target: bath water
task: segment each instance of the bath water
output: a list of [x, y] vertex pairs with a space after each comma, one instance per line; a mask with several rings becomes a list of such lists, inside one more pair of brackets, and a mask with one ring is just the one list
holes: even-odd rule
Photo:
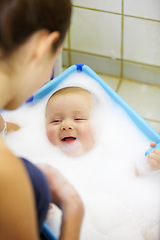
[[[53, 92], [41, 100], [34, 104], [30, 103], [25, 104], [15, 111], [7, 112], [3, 114], [6, 120], [17, 123], [21, 127], [19, 131], [7, 134], [4, 138], [10, 149], [18, 156], [23, 157], [35, 163], [45, 162], [59, 169], [74, 186], [82, 197], [85, 207], [85, 215], [82, 227], [80, 240], [159, 240], [160, 222], [160, 190], [159, 186], [160, 180], [160, 172], [152, 173], [149, 169], [146, 159], [144, 155], [150, 144], [151, 140], [146, 137], [137, 127], [121, 106], [114, 102], [111, 98], [98, 83], [88, 76], [81, 72], [70, 74], [54, 91], [67, 86], [77, 86], [85, 88], [94, 93], [96, 98], [97, 106], [94, 113], [93, 121], [93, 125], [95, 129], [95, 135], [96, 143], [92, 150], [80, 156], [74, 157], [67, 156], [49, 142], [45, 133], [45, 108], [47, 100]], [[55, 206], [53, 210], [54, 213], [47, 222], [53, 233], [58, 237], [59, 235], [61, 220], [61, 211]], [[135, 174], [135, 168], [140, 164], [145, 174], [138, 177]]]

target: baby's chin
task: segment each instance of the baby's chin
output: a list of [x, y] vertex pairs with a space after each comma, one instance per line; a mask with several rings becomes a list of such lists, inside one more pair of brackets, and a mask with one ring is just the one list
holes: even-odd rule
[[86, 152], [83, 148], [81, 143], [77, 138], [76, 141], [75, 141], [71, 143], [67, 144], [63, 142], [60, 143], [59, 147], [62, 152], [69, 156], [74, 157], [80, 156], [84, 154]]

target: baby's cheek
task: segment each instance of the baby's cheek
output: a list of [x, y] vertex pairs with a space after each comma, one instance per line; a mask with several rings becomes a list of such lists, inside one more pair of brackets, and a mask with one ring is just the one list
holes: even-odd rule
[[88, 150], [92, 148], [94, 146], [95, 142], [95, 137], [93, 131], [93, 130], [90, 125], [88, 126], [87, 127], [82, 130], [84, 130], [83, 133], [83, 142], [85, 146], [85, 149]]
[[52, 127], [48, 126], [46, 129], [46, 134], [49, 140], [53, 145], [57, 145], [56, 137], [56, 133], [54, 129]]

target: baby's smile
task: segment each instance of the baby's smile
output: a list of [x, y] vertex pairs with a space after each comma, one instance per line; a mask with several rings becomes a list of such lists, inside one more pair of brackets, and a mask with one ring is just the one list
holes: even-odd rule
[[68, 137], [64, 137], [60, 140], [63, 142], [68, 144], [73, 143], [76, 139], [76, 137], [70, 136], [66, 136]]

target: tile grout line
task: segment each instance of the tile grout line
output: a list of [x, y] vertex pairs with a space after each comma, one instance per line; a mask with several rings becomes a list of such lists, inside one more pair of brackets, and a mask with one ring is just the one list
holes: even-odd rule
[[124, 11], [124, 0], [122, 0], [122, 9], [121, 24], [121, 61], [120, 68], [121, 66], [120, 73], [120, 78], [123, 78], [123, 57], [124, 43], [124, 19], [123, 15]]
[[[73, 7], [81, 9], [90, 10], [92, 11], [105, 13], [117, 15], [122, 15], [122, 13], [115, 12], [103, 10], [97, 9], [86, 7], [75, 5], [73, 5]], [[143, 20], [156, 22], [160, 23], [160, 20], [152, 19], [153, 18], [141, 17], [127, 14], [123, 14], [125, 18], [126, 17], [127, 17], [139, 19]]]
[[123, 80], [124, 79], [120, 78], [115, 91], [118, 93], [123, 81]]
[[[112, 60], [112, 57], [108, 56], [106, 56], [98, 54], [87, 52], [82, 51], [73, 49], [69, 49], [69, 47], [67, 48], [63, 48], [64, 51], [76, 52], [77, 53], [84, 54], [88, 55], [102, 58]], [[123, 59], [123, 62], [130, 63], [131, 63], [144, 66], [148, 67], [152, 67], [160, 69], [160, 66], [156, 65], [146, 64], [147, 63], [138, 62], [130, 60]], [[121, 61], [121, 58], [115, 58], [116, 61]]]
[[145, 120], [148, 121], [154, 122], [158, 124], [160, 124], [160, 120], [149, 119], [144, 117]]
[[123, 57], [124, 41], [124, 15], [123, 17], [124, 9], [124, 0], [122, 0], [122, 8], [121, 23], [121, 55], [120, 70], [120, 78], [118, 84], [116, 88], [116, 90], [117, 94], [119, 90], [123, 80], [122, 81], [123, 77]]

